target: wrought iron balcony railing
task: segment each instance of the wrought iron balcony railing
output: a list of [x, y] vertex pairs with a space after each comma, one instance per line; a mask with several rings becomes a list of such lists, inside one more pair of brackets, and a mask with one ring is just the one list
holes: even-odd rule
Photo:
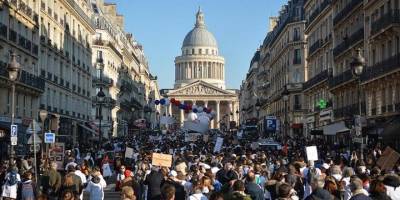
[[333, 20], [333, 24], [335, 25], [344, 19], [354, 8], [364, 2], [362, 1], [364, 0], [353, 0], [345, 6], [341, 11], [336, 14]]
[[353, 77], [352, 71], [349, 69], [342, 73], [329, 79], [328, 80], [328, 84], [330, 88], [333, 88], [338, 86], [351, 80]]
[[322, 2], [317, 9], [314, 10], [309, 17], [307, 21], [306, 26], [307, 27], [322, 13], [325, 9], [326, 8], [331, 4], [332, 0], [326, 0]]
[[305, 90], [310, 88], [324, 81], [325, 80], [327, 80], [328, 76], [328, 70], [325, 70], [321, 72], [310, 79], [303, 84], [303, 89]]
[[400, 54], [397, 54], [393, 56], [382, 61], [367, 68], [364, 72], [361, 77], [362, 81], [368, 81], [375, 78], [379, 77], [400, 69]]
[[371, 24], [371, 35], [374, 35], [383, 30], [395, 24], [400, 25], [400, 10], [398, 9], [393, 9], [386, 13], [378, 19]]
[[341, 54], [351, 47], [352, 46], [357, 43], [363, 40], [364, 38], [364, 28], [361, 28], [355, 32], [348, 38], [344, 38], [344, 41], [338, 45], [333, 49], [333, 53], [334, 57], [335, 57]]

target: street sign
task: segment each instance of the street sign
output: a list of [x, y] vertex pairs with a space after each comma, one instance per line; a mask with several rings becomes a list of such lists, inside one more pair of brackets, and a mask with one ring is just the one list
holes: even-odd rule
[[11, 137], [17, 137], [18, 130], [17, 125], [11, 125], [11, 135], [10, 133]]
[[269, 131], [276, 131], [277, 129], [277, 124], [276, 117], [274, 116], [267, 116], [266, 119], [266, 130]]
[[[30, 145], [30, 151], [33, 152], [37, 153], [40, 149], [40, 144], [36, 144], [34, 147], [34, 145]], [[36, 149], [35, 147], [36, 145]]]
[[353, 137], [353, 142], [362, 144], [363, 142], [363, 138], [359, 137], [355, 137], [354, 139]]
[[16, 146], [17, 144], [18, 138], [14, 136], [15, 137], [11, 137], [11, 144], [12, 146]]
[[45, 134], [45, 143], [55, 143], [55, 134], [50, 132], [46, 133]]

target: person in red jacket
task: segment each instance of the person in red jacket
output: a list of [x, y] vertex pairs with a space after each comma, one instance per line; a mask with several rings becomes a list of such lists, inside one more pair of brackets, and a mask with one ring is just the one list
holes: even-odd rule
[[124, 184], [129, 181], [132, 180], [133, 175], [132, 171], [128, 170], [124, 165], [121, 165], [119, 172], [117, 175], [116, 190], [116, 191], [120, 191]]

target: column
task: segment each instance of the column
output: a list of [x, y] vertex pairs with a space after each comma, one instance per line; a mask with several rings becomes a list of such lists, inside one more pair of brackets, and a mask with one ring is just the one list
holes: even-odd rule
[[220, 128], [220, 123], [219, 125], [220, 117], [220, 101], [216, 101], [216, 128]]
[[230, 100], [228, 103], [228, 111], [229, 111], [228, 115], [228, 119], [227, 128], [229, 132], [230, 129], [230, 123], [231, 119], [232, 107], [232, 103]]
[[168, 107], [168, 113], [171, 117], [172, 115], [172, 104], [170, 103]]
[[206, 107], [207, 109], [208, 105], [208, 101], [204, 101], [204, 107]]
[[183, 128], [184, 118], [184, 110], [182, 109], [180, 109], [180, 123]]

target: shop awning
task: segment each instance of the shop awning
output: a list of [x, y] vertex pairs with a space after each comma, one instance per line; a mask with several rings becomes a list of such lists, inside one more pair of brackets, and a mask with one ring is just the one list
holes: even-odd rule
[[339, 122], [327, 125], [323, 127], [323, 128], [324, 135], [335, 135], [340, 132], [345, 132], [351, 130], [349, 129], [345, 126], [345, 125], [344, 121], [340, 121], [342, 122]]
[[79, 126], [88, 131], [94, 135], [99, 135], [97, 134], [99, 133], [94, 130], [84, 125], [80, 124], [79, 125]]

